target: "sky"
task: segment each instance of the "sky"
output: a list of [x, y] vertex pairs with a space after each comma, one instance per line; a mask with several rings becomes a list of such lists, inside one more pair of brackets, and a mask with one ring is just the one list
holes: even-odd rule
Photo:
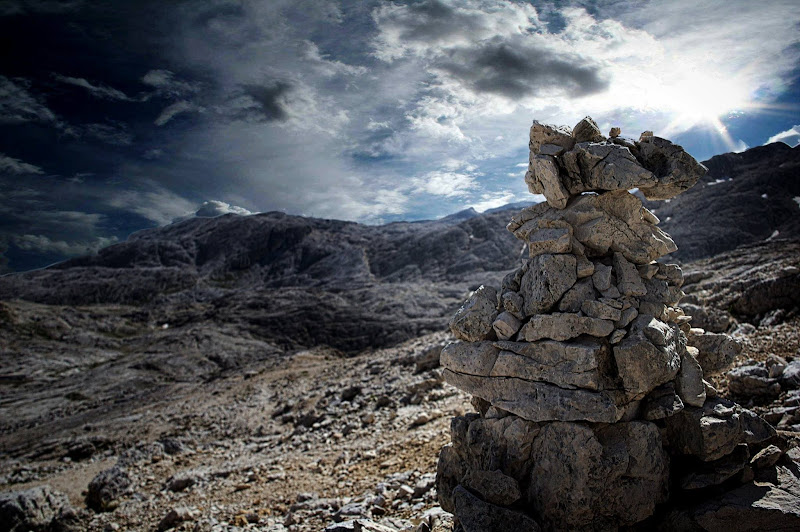
[[524, 184], [531, 121], [572, 125], [590, 114], [605, 132], [615, 125], [633, 139], [646, 129], [682, 145], [699, 160], [776, 141], [796, 145], [800, 140], [800, 13], [795, 0], [550, 1], [472, 0], [387, 1], [267, 0], [152, 1], [148, 0], [2, 0], [0, 12], [0, 272], [36, 268], [124, 240], [133, 232], [191, 217], [274, 211], [376, 224], [402, 220], [434, 219], [469, 207], [481, 211], [513, 202], [535, 200]]

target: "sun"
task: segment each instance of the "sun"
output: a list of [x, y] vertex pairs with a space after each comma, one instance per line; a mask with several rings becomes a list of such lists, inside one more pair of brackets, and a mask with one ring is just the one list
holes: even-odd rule
[[736, 145], [726, 128], [720, 119], [732, 112], [745, 110], [753, 105], [744, 81], [732, 76], [724, 76], [716, 75], [696, 69], [672, 76], [655, 87], [651, 87], [649, 98], [653, 104], [673, 117], [663, 134], [670, 135], [696, 127], [706, 128], [716, 133], [732, 152]]

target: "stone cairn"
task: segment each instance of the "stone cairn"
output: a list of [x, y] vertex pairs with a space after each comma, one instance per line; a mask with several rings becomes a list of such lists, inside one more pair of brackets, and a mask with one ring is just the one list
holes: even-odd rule
[[[624, 139], [616, 127], [606, 139], [589, 116], [572, 129], [534, 123], [530, 131], [530, 164], [525, 179], [531, 192], [547, 199], [514, 215], [507, 228], [527, 245], [530, 258], [503, 279], [499, 290], [481, 285], [451, 319], [450, 328], [459, 340], [446, 346], [440, 356], [447, 382], [473, 395], [472, 403], [479, 412], [452, 419], [451, 442], [440, 451], [436, 487], [442, 508], [452, 513], [465, 532], [549, 530], [613, 530], [635, 526], [671, 530], [750, 530], [741, 524], [754, 521], [766, 529], [800, 526], [797, 498], [769, 483], [758, 494], [761, 505], [731, 496], [750, 486], [759, 472], [772, 475], [786, 448], [775, 447], [776, 430], [753, 413], [719, 396], [703, 376], [725, 369], [741, 348], [730, 337], [690, 328], [690, 319], [676, 306], [683, 293], [681, 268], [656, 260], [677, 249], [671, 238], [657, 227], [659, 221], [629, 189], [637, 188], [649, 199], [668, 200], [694, 185], [707, 171], [679, 146], [645, 131], [637, 142]], [[764, 502], [770, 495], [792, 501], [795, 513]]]

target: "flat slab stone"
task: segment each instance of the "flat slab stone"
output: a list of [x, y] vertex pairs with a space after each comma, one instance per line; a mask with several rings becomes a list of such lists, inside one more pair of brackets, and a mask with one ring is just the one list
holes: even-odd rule
[[615, 401], [618, 395], [612, 392], [596, 392], [580, 389], [569, 390], [549, 383], [528, 381], [523, 379], [506, 377], [486, 377], [461, 374], [445, 369], [443, 373], [445, 380], [452, 385], [489, 402], [493, 405], [530, 421], [536, 422], [561, 420], [570, 421], [586, 421], [600, 423], [614, 423], [623, 417], [625, 413], [624, 405], [619, 407]]
[[500, 349], [489, 375], [501, 377], [518, 377], [527, 380], [548, 382], [566, 388], [582, 388], [590, 390], [600, 390], [607, 386], [607, 376], [611, 371], [611, 352], [606, 343], [592, 338], [584, 337], [572, 342], [563, 342], [548, 340], [533, 342], [515, 342], [503, 341], [495, 342], [494, 346]]
[[553, 313], [551, 314], [540, 314], [532, 316], [528, 323], [523, 326], [520, 333], [526, 341], [533, 342], [545, 338], [562, 341], [571, 339], [585, 334], [596, 337], [607, 337], [614, 331], [614, 321], [601, 319], [569, 313]]

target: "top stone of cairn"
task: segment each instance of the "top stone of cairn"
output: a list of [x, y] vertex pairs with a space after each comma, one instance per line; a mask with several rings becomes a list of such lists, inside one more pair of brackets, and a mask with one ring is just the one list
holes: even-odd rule
[[609, 139], [603, 136], [598, 126], [590, 117], [586, 117], [573, 128], [543, 124], [534, 121], [530, 131], [530, 158], [525, 180], [531, 193], [544, 195], [548, 204], [563, 210], [571, 197], [589, 191], [598, 192], [639, 188], [649, 200], [669, 199], [692, 187], [707, 170], [680, 146], [660, 137], [643, 134], [637, 142], [619, 136], [619, 128], [612, 128]]

